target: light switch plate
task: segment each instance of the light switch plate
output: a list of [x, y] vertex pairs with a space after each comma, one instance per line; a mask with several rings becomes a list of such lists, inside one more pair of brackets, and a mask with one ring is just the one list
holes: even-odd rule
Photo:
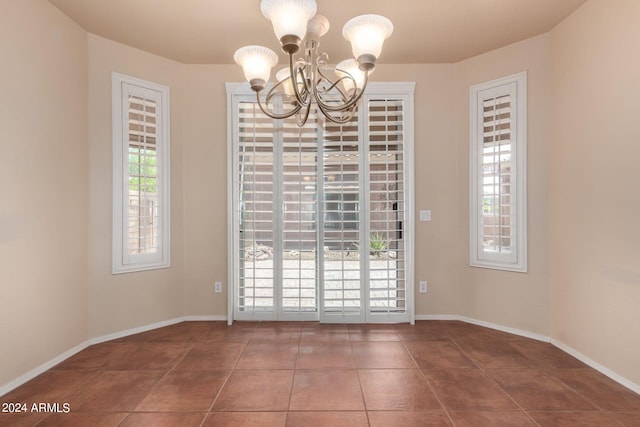
[[419, 220], [422, 221], [431, 221], [431, 211], [429, 210], [420, 210], [419, 213]]

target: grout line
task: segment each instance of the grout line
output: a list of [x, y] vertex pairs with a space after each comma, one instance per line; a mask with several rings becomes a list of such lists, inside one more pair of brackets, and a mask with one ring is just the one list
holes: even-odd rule
[[405, 349], [416, 366], [418, 370], [419, 374], [442, 408], [450, 422], [453, 427], [455, 424], [449, 413], [449, 411], [443, 403], [433, 387], [428, 380], [425, 375], [422, 369], [416, 361], [406, 345], [406, 341], [401, 341]]

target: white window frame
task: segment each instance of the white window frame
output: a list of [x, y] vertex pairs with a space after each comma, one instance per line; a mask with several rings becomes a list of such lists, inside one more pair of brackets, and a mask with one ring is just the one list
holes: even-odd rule
[[[112, 123], [113, 153], [113, 212], [112, 245], [112, 273], [117, 274], [165, 268], [171, 267], [170, 254], [170, 141], [170, 90], [167, 86], [112, 72]], [[156, 100], [156, 143], [158, 200], [160, 208], [158, 213], [159, 227], [159, 250], [152, 254], [129, 254], [127, 221], [128, 215], [128, 180], [129, 176], [128, 157], [129, 146], [128, 135], [128, 97], [130, 93]]]
[[[502, 78], [472, 86], [470, 90], [470, 266], [519, 272], [527, 272], [527, 194], [526, 173], [527, 99], [527, 76], [525, 71]], [[500, 254], [484, 250], [482, 221], [483, 207], [482, 188], [483, 184], [482, 173], [482, 111], [480, 107], [483, 101], [503, 93], [510, 93], [512, 97], [512, 162], [511, 203], [515, 213], [512, 218], [517, 223], [511, 229], [511, 254]]]

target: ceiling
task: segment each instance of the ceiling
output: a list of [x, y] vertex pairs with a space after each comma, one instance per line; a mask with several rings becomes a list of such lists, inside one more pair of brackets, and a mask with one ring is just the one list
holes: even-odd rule
[[[395, 31], [386, 42], [379, 63], [449, 63], [458, 61], [547, 32], [583, 4], [586, 0], [318, 0], [318, 12], [328, 18], [333, 28], [321, 39], [321, 51], [329, 53], [332, 63], [352, 56], [348, 42], [342, 38], [342, 27], [350, 18], [361, 14], [374, 13], [386, 16], [394, 23]], [[233, 54], [237, 48], [251, 44], [264, 45], [279, 53], [280, 61], [284, 62], [285, 56], [280, 50], [270, 23], [261, 14], [258, 0], [48, 0], [88, 32], [184, 63], [195, 64], [222, 64], [233, 63]]]

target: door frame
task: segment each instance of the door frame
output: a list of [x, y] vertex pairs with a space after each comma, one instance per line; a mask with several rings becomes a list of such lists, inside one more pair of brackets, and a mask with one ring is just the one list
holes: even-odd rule
[[[371, 82], [361, 102], [382, 97], [393, 97], [404, 101], [404, 171], [406, 179], [405, 186], [405, 222], [403, 230], [406, 254], [405, 262], [406, 312], [401, 315], [394, 313], [376, 313], [369, 310], [369, 286], [363, 287], [361, 310], [358, 315], [330, 315], [320, 311], [324, 290], [322, 276], [319, 277], [318, 290], [318, 312], [313, 315], [322, 322], [339, 323], [415, 323], [414, 242], [415, 238], [414, 175], [414, 100], [415, 82], [375, 83]], [[237, 145], [233, 142], [238, 140], [237, 113], [234, 108], [235, 102], [244, 101], [251, 102], [255, 101], [255, 94], [246, 83], [226, 83], [227, 103], [227, 248], [229, 259], [227, 263], [227, 322], [230, 326], [234, 322], [236, 285], [239, 281], [236, 255], [238, 251], [235, 229], [236, 208], [237, 180], [234, 175], [234, 160], [237, 156]], [[365, 199], [360, 202], [368, 208], [363, 210], [364, 217], [360, 227], [360, 247], [368, 247], [369, 195], [365, 189]], [[360, 149], [360, 172], [364, 172], [364, 162], [367, 161], [369, 137], [363, 126], [363, 115], [358, 115], [359, 131], [363, 132], [362, 145], [367, 146]], [[285, 313], [279, 317], [278, 302], [274, 301], [274, 311], [253, 315], [251, 320], [288, 320]], [[362, 283], [368, 283], [369, 277], [365, 260], [361, 258]], [[362, 181], [364, 185], [368, 185], [369, 177], [366, 173]], [[318, 262], [322, 262], [322, 251], [318, 251]], [[274, 299], [278, 296], [274, 288]], [[278, 204], [277, 209], [282, 209]]]

